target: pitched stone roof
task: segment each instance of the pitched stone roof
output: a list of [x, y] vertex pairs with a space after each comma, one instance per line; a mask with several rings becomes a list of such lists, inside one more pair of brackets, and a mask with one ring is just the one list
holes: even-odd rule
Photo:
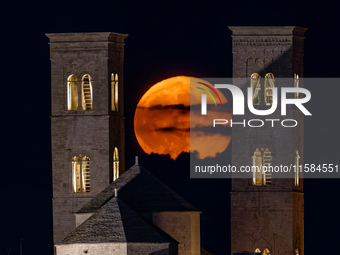
[[118, 192], [118, 197], [127, 202], [132, 209], [140, 213], [148, 212], [173, 211], [198, 211], [196, 208], [158, 179], [144, 168], [138, 165], [134, 165], [124, 173], [115, 181], [79, 210], [77, 213], [92, 213], [99, 209], [113, 197], [114, 197], [114, 189], [117, 188]]
[[71, 232], [62, 240], [62, 244], [89, 243], [107, 243], [111, 242], [130, 243], [178, 243], [178, 242], [152, 224], [148, 223], [129, 207], [120, 199], [116, 197], [113, 197], [103, 206], [84, 222]]

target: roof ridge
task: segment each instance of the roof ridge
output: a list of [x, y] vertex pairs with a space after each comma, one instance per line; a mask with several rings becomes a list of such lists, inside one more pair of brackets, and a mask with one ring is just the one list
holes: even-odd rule
[[148, 171], [143, 167], [139, 165], [133, 165], [118, 178], [81, 208], [77, 213], [92, 213], [104, 206], [114, 195], [114, 189], [118, 189], [118, 196], [129, 203], [129, 206], [138, 212], [165, 211], [200, 211], [185, 199], [164, 183], [154, 175]]
[[[118, 197], [113, 197], [90, 217], [72, 231], [62, 240], [62, 244], [85, 243], [96, 243], [119, 242], [135, 242], [164, 243], [178, 243], [177, 241], [153, 224], [148, 222], [140, 215], [127, 205], [123, 200]], [[144, 233], [149, 233], [146, 235], [142, 234]]]
[[[131, 167], [126, 171], [117, 179], [108, 185], [105, 189], [100, 192], [93, 198], [76, 212], [77, 213], [92, 213], [97, 210], [101, 208], [103, 206], [113, 197], [114, 197], [114, 191], [115, 187], [118, 190], [132, 179], [137, 175], [140, 173], [140, 166], [138, 165], [134, 165]], [[98, 204], [97, 205], [93, 205], [96, 200], [100, 200]], [[92, 207], [97, 207], [93, 210], [90, 210], [90, 208], [94, 208]], [[106, 196], [104, 194], [108, 193]], [[102, 199], [98, 198], [102, 197]]]

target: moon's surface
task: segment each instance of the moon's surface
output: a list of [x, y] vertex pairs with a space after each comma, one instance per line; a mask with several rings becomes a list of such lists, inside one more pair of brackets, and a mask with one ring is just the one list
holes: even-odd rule
[[[197, 130], [193, 131], [194, 127], [212, 126], [211, 119], [217, 112], [211, 111], [209, 113], [210, 120], [205, 120], [201, 115], [200, 110], [190, 112], [190, 105], [201, 105], [201, 94], [205, 92], [194, 87], [205, 87], [196, 82], [207, 82], [196, 78], [184, 76], [178, 76], [163, 80], [152, 86], [141, 98], [137, 106], [134, 119], [134, 127], [137, 140], [143, 150], [148, 154], [168, 154], [172, 159], [176, 159], [182, 152], [192, 152], [197, 151], [198, 158], [214, 157], [218, 153], [223, 152], [229, 144], [231, 139], [230, 135], [216, 134], [211, 134]], [[218, 91], [220, 97], [223, 104], [228, 102], [222, 93]], [[214, 104], [213, 100], [207, 95], [207, 104]], [[192, 85], [191, 88], [191, 97], [190, 94], [190, 80]], [[216, 118], [221, 118], [221, 116], [216, 116]]]

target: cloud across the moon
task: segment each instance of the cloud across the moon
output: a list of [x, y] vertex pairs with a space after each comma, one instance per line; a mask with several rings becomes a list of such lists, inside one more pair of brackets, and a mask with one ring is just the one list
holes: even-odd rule
[[[137, 106], [134, 119], [134, 126], [136, 137], [141, 147], [146, 153], [169, 154], [171, 158], [175, 159], [183, 152], [197, 151], [198, 158], [213, 157], [226, 149], [231, 139], [230, 135], [214, 134], [203, 132], [199, 129], [206, 126], [211, 126], [211, 121], [205, 120], [200, 114], [199, 110], [190, 113], [190, 106], [199, 105], [202, 92], [198, 90], [190, 95], [190, 81], [207, 82], [195, 78], [183, 76], [177, 76], [161, 81], [150, 88], [142, 97]], [[221, 98], [223, 103], [227, 103], [226, 98], [219, 92]], [[210, 117], [218, 113], [213, 110], [209, 112]], [[212, 99], [208, 99], [208, 104], [213, 104]], [[190, 135], [193, 138], [190, 145]]]

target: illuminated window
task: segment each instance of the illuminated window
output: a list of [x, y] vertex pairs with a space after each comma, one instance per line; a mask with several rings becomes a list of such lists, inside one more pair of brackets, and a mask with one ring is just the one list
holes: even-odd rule
[[82, 81], [82, 106], [83, 110], [92, 110], [93, 108], [93, 100], [92, 85], [91, 76], [87, 74], [83, 76]]
[[115, 147], [113, 157], [113, 181], [115, 181], [119, 176], [119, 156], [117, 147]]
[[89, 157], [83, 157], [80, 162], [78, 156], [77, 158], [76, 156], [72, 158], [72, 184], [73, 192], [76, 193], [86, 193], [90, 192], [90, 161]]
[[118, 111], [118, 74], [113, 74], [112, 72], [111, 77], [111, 110], [114, 111]]
[[[253, 160], [253, 185], [270, 185], [271, 183], [272, 176], [271, 175], [270, 167], [272, 163], [272, 158], [271, 153], [268, 148], [266, 148], [262, 155], [261, 151], [257, 148], [256, 149], [252, 158]], [[263, 167], [266, 167], [266, 171], [263, 171]]]
[[262, 158], [261, 153], [258, 148], [257, 148], [254, 153], [253, 160], [253, 185], [262, 185]]
[[[294, 86], [295, 88], [299, 88], [299, 75], [295, 74], [294, 75]], [[294, 93], [295, 98], [299, 98], [299, 93], [297, 92], [298, 93]]]
[[272, 174], [270, 168], [270, 167], [272, 163], [272, 159], [271, 152], [270, 152], [267, 147], [263, 154], [263, 166], [267, 168], [265, 173], [262, 175], [264, 175], [264, 179], [263, 183], [266, 185], [270, 185], [271, 184], [271, 180]]
[[259, 105], [261, 100], [261, 96], [260, 91], [261, 93], [260, 75], [257, 73], [253, 73], [251, 76], [251, 85], [253, 96], [253, 105]]
[[274, 75], [271, 73], [267, 73], [265, 76], [265, 101], [266, 105], [271, 105], [273, 100], [273, 89], [275, 85]]
[[260, 249], [258, 247], [255, 251], [255, 253], [261, 253]]
[[90, 161], [89, 157], [86, 157], [86, 156], [82, 158], [82, 188], [83, 192], [87, 193], [90, 192]]
[[72, 162], [72, 174], [73, 192], [75, 193], [79, 193], [81, 190], [80, 173], [80, 163], [78, 157], [73, 157]]
[[68, 110], [77, 110], [78, 104], [78, 94], [77, 77], [74, 75], [70, 75], [67, 80], [67, 104]]
[[263, 252], [262, 255], [270, 255], [270, 251], [266, 248]]
[[295, 186], [298, 187], [299, 185], [299, 161], [300, 157], [297, 149], [296, 153], [295, 162]]

